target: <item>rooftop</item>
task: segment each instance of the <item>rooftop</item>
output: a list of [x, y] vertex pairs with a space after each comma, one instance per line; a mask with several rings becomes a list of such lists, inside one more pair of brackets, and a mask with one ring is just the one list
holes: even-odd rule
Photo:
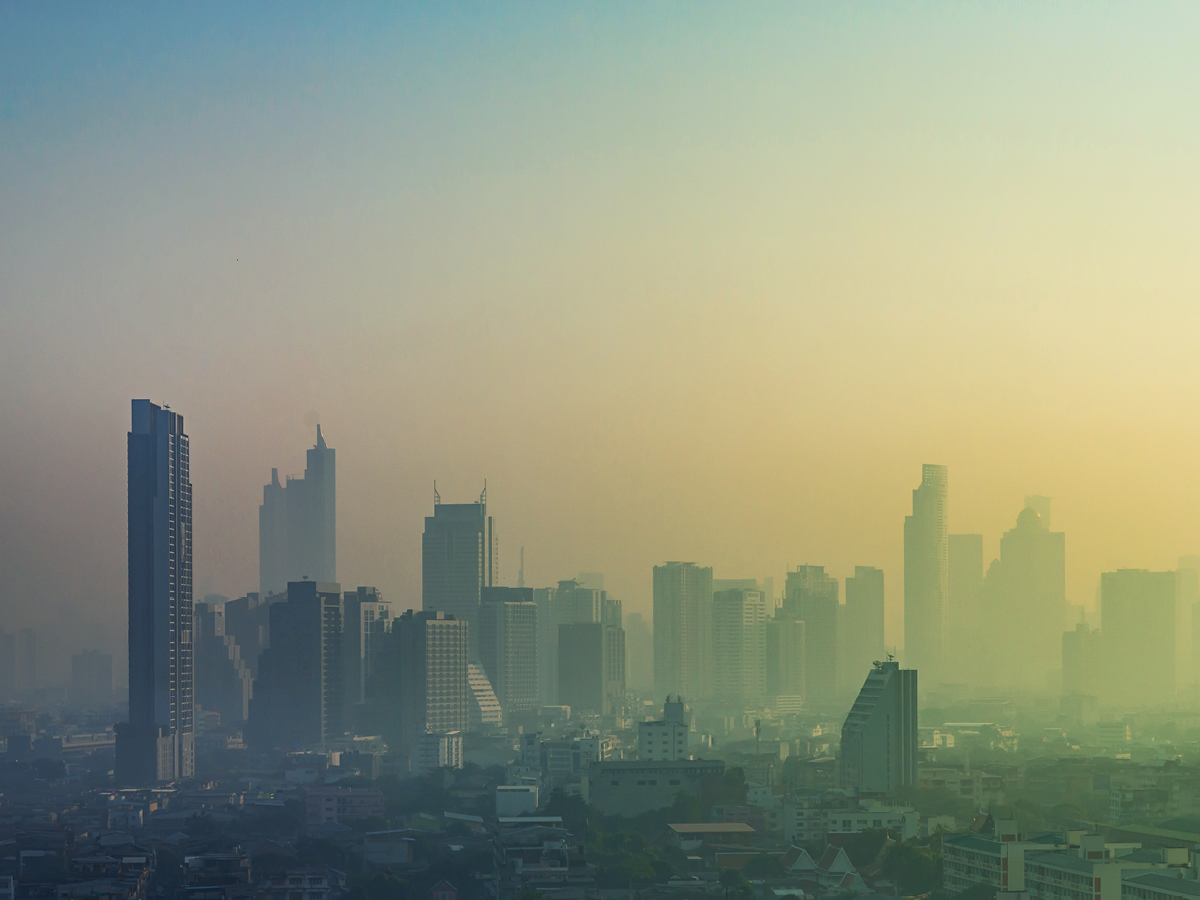
[[667, 826], [678, 834], [750, 834], [755, 833], [755, 829], [746, 823], [736, 822], [732, 823], [672, 823]]

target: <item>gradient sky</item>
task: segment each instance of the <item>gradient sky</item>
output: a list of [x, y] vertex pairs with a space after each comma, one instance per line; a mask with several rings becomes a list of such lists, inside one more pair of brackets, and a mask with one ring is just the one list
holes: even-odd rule
[[1054, 497], [1053, 527], [1067, 531], [1067, 600], [1092, 605], [1100, 571], [1123, 567], [1173, 568], [1178, 554], [1200, 551], [1200, 118], [1200, 8], [1192, 4], [753, 4], [317, 5], [313, 4], [0, 5], [0, 625], [64, 629], [56, 653], [96, 644], [122, 652], [125, 622], [125, 442], [131, 397], [149, 397], [183, 412], [192, 439], [197, 594], [257, 589], [257, 507], [272, 466], [299, 473], [319, 420], [339, 459], [339, 573], [344, 585], [376, 584], [402, 608], [420, 605], [420, 535], [435, 480], [447, 502], [472, 500], [487, 477], [505, 581], [514, 585], [521, 544], [531, 585], [599, 570], [627, 608], [649, 612], [652, 565], [673, 558], [711, 563], [716, 577], [776, 576], [803, 562], [846, 576], [857, 563], [886, 569], [890, 642], [901, 642], [902, 524], [924, 461], [950, 466], [950, 530], [983, 532], [988, 561], [1030, 492]]

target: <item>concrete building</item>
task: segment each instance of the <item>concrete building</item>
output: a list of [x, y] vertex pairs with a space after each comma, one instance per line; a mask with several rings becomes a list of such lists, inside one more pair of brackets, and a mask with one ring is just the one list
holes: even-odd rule
[[559, 660], [558, 693], [561, 704], [570, 706], [573, 711], [587, 710], [606, 716], [625, 701], [625, 636], [622, 628], [598, 622], [592, 623], [563, 624], [559, 626]]
[[469, 713], [468, 719], [470, 731], [488, 731], [501, 728], [503, 724], [503, 713], [501, 705], [485, 672], [479, 664], [468, 663]]
[[310, 828], [325, 824], [343, 824], [348, 820], [382, 817], [384, 813], [383, 793], [376, 788], [352, 787], [330, 785], [309, 787], [305, 792], [305, 825]]
[[435, 487], [434, 516], [426, 517], [422, 543], [422, 607], [425, 612], [440, 612], [466, 624], [471, 643], [471, 658], [477, 660], [477, 619], [482, 589], [495, 585], [498, 567], [497, 538], [493, 521], [487, 513], [486, 485], [477, 502], [466, 504], [443, 504]]
[[913, 490], [912, 515], [906, 517], [904, 525], [904, 608], [905, 660], [909, 668], [922, 670], [932, 685], [942, 681], [946, 639], [948, 580], [948, 537], [946, 511], [948, 474], [946, 466], [925, 464], [922, 468], [922, 484]]
[[416, 755], [418, 742], [427, 734], [460, 734], [468, 729], [470, 710], [468, 675], [469, 625], [444, 612], [409, 611], [394, 619], [392, 629], [386, 638], [380, 685], [374, 704], [379, 713], [381, 731], [391, 748]]
[[354, 591], [345, 591], [343, 597], [344, 623], [344, 644], [343, 657], [345, 668], [344, 684], [345, 692], [344, 704], [348, 715], [358, 705], [368, 702], [372, 696], [378, 675], [384, 638], [391, 626], [391, 606], [374, 586], [360, 586]]
[[536, 784], [530, 785], [497, 785], [495, 797], [495, 813], [497, 817], [511, 817], [536, 814], [538, 806], [538, 788]]
[[984, 598], [982, 623], [984, 630], [969, 646], [973, 653], [990, 652], [987, 660], [992, 678], [1001, 684], [1043, 689], [1052, 677], [1056, 682], [1060, 666], [1061, 636], [1066, 620], [1065, 575], [1065, 534], [1049, 531], [1048, 498], [1036, 498], [1047, 513], [1046, 520], [1033, 506], [1027, 506], [1018, 514], [1016, 526], [1002, 535], [1000, 557], [989, 567], [983, 583]]
[[834, 705], [838, 702], [838, 656], [839, 584], [837, 579], [826, 574], [823, 566], [803, 565], [787, 574], [783, 604], [779, 614], [781, 618], [805, 622], [805, 698], [808, 706], [819, 708]]
[[278, 469], [272, 469], [272, 479], [264, 488], [259, 518], [260, 596], [282, 593], [289, 582], [307, 580], [325, 583], [336, 583], [336, 450], [328, 447], [318, 424], [316, 445], [307, 451], [305, 476], [287, 476], [286, 484], [280, 485]]
[[782, 704], [793, 706], [804, 701], [806, 693], [806, 666], [805, 662], [806, 644], [805, 623], [778, 616], [766, 623], [765, 638], [766, 693], [774, 706]]
[[664, 704], [663, 720], [642, 721], [638, 723], [638, 759], [642, 761], [673, 761], [690, 759], [689, 742], [691, 715], [682, 698], [668, 696]]
[[455, 732], [428, 732], [417, 737], [411, 757], [410, 772], [415, 775], [423, 775], [444, 768], [463, 768], [463, 753], [464, 743], [463, 732]]
[[631, 816], [671, 806], [680, 790], [700, 796], [702, 779], [709, 777], [721, 777], [725, 770], [725, 762], [718, 760], [682, 760], [669, 762], [647, 761], [609, 761], [592, 763], [588, 773], [588, 799], [590, 804], [603, 814]]
[[1115, 704], [1140, 704], [1150, 698], [1168, 702], [1175, 694], [1175, 573], [1127, 569], [1102, 574], [1100, 591], [1101, 631], [1107, 697]]
[[119, 784], [142, 784], [191, 777], [194, 773], [194, 699], [192, 625], [192, 494], [189, 445], [182, 415], [146, 400], [132, 401], [132, 428], [128, 435], [128, 638], [129, 722], [117, 725], [116, 776]]
[[340, 584], [309, 581], [288, 583], [287, 600], [269, 607], [270, 645], [263, 653], [259, 665], [259, 675], [251, 702], [247, 737], [253, 745], [263, 748], [326, 745], [340, 737], [345, 729], [344, 602]]
[[206, 602], [194, 602], [194, 628], [195, 704], [202, 709], [219, 713], [222, 724], [238, 726], [248, 718], [253, 676], [238, 644], [232, 635], [227, 634], [224, 604]]
[[653, 620], [655, 688], [660, 695], [675, 694], [703, 698], [709, 697], [710, 671], [708, 661], [711, 645], [712, 569], [689, 562], [670, 562], [653, 568]]
[[763, 592], [742, 588], [714, 592], [712, 612], [712, 696], [717, 703], [731, 709], [759, 702], [766, 696], [766, 641], [767, 607]]
[[840, 609], [842, 621], [839, 625], [839, 662], [840, 666], [839, 687], [843, 693], [859, 685], [871, 670], [875, 662], [884, 659], [886, 655], [884, 640], [884, 572], [874, 567], [856, 566], [854, 575], [845, 579], [845, 604]]
[[533, 598], [534, 591], [529, 588], [487, 587], [482, 589], [479, 620], [478, 658], [491, 683], [506, 718], [519, 714], [533, 712], [540, 708], [538, 690], [539, 686], [538, 607]]
[[902, 841], [914, 838], [919, 835], [919, 812], [911, 807], [888, 805], [874, 799], [857, 800], [840, 792], [822, 793], [796, 792], [784, 802], [783, 824], [784, 838], [790, 842], [824, 844], [832, 834], [858, 833], [870, 829], [885, 829], [899, 834]]
[[859, 793], [891, 793], [917, 785], [918, 724], [917, 675], [916, 670], [902, 669], [894, 660], [883, 660], [869, 673], [843, 726], [841, 734], [841, 788]]

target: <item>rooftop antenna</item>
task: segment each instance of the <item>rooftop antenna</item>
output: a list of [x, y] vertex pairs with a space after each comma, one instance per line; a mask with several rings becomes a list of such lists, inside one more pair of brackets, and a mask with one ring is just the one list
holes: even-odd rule
[[524, 555], [524, 546], [521, 546], [520, 551], [520, 563], [518, 575], [518, 588], [525, 588]]
[[434, 505], [436, 506], [440, 505], [441, 501], [440, 495], [437, 489], [436, 480], [434, 480]]

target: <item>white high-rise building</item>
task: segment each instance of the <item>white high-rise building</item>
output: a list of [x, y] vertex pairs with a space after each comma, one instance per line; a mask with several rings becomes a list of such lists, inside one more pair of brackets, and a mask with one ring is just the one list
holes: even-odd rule
[[761, 591], [737, 588], [714, 593], [712, 621], [712, 679], [714, 699], [728, 706], [737, 706], [759, 701], [766, 696], [766, 634], [767, 610], [765, 597]]

